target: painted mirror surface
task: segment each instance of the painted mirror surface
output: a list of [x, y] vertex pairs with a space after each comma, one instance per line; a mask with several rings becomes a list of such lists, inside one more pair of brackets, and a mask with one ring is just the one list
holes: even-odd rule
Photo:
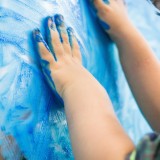
[[[14, 160], [19, 159], [7, 149], [8, 141], [5, 135], [9, 135], [13, 136], [25, 157], [30, 160], [70, 160], [74, 159], [70, 142], [68, 129], [63, 107], [60, 98], [54, 93], [52, 93], [44, 78], [38, 61], [37, 54], [33, 48], [32, 36], [31, 35], [33, 29], [38, 27], [42, 29], [45, 25], [45, 17], [59, 13], [65, 16], [66, 25], [74, 27], [80, 45], [83, 58], [83, 64], [98, 80], [105, 88], [108, 92], [113, 103], [114, 108], [121, 123], [134, 142], [137, 143], [141, 136], [148, 132], [152, 132], [150, 128], [140, 112], [136, 103], [131, 93], [120, 65], [117, 49], [112, 41], [109, 38], [91, 14], [86, 0], [0, 0], [0, 144], [4, 144], [4, 155], [7, 155], [9, 159]], [[158, 58], [160, 58], [160, 17], [155, 12], [155, 8], [151, 7], [152, 5], [145, 0], [126, 0], [126, 4], [128, 8], [129, 15], [136, 26], [144, 36], [149, 43]]]

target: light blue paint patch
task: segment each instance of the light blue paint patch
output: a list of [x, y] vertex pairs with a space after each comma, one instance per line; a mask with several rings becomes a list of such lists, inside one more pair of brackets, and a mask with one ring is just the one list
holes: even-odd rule
[[[65, 0], [41, 0], [37, 1], [29, 0], [0, 0], [0, 19], [0, 93], [0, 127], [3, 132], [14, 136], [26, 158], [29, 160], [70, 160], [74, 159], [70, 143], [66, 119], [64, 112], [64, 108], [60, 104], [61, 99], [51, 90], [41, 70], [37, 53], [34, 49], [31, 39], [31, 31], [35, 28], [39, 27], [45, 40], [44, 27], [41, 22], [45, 17], [54, 15], [58, 13], [64, 15], [66, 26], [72, 26], [81, 48], [84, 66], [92, 73], [105, 88], [108, 92], [119, 120], [132, 139], [136, 144], [140, 137], [151, 130], [141, 114], [130, 91], [120, 65], [116, 48], [98, 23], [98, 20], [90, 13], [88, 3], [84, 0], [75, 1]], [[160, 27], [160, 17], [156, 15], [154, 10], [147, 1], [132, 0], [128, 0], [127, 3], [129, 14], [133, 22], [141, 32], [154, 50], [156, 56], [160, 59], [160, 47], [159, 43]], [[14, 156], [11, 160], [16, 160]], [[140, 21], [143, 23], [138, 23]]]

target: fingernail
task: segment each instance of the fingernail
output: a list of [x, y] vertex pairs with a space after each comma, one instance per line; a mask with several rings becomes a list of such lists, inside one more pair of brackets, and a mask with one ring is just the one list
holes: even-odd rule
[[67, 31], [69, 36], [74, 36], [74, 32], [73, 28], [69, 27], [68, 26]]
[[56, 28], [54, 22], [53, 17], [49, 17], [48, 20], [48, 24], [50, 28], [51, 29], [55, 31]]
[[38, 28], [34, 30], [34, 37], [37, 43], [38, 42], [43, 42], [43, 38], [39, 29]]
[[60, 14], [56, 14], [54, 17], [55, 22], [57, 26], [61, 26], [64, 25], [64, 17]]

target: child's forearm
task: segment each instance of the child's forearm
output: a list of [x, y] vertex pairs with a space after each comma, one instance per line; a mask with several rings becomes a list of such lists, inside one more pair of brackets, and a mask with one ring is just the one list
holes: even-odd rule
[[141, 109], [148, 121], [151, 125], [156, 131], [160, 131], [159, 124], [156, 123], [159, 118], [160, 112], [160, 97], [159, 99], [160, 91], [160, 65], [158, 61], [152, 52], [150, 48], [145, 40], [141, 35], [134, 27], [131, 23], [128, 17], [123, 0], [111, 0], [107, 4], [101, 0], [90, 0], [91, 4], [97, 9], [96, 13], [98, 17], [104, 24], [109, 25], [108, 29], [103, 26], [105, 30], [117, 44], [119, 51], [120, 55], [120, 59], [125, 73], [131, 88], [136, 99]]
[[67, 120], [69, 127], [73, 149], [75, 156], [75, 160], [102, 160], [106, 159], [119, 160], [124, 160], [126, 155], [134, 148], [133, 144], [129, 138], [125, 133], [117, 120], [110, 101], [106, 92], [105, 91], [96, 80], [90, 79], [86, 76], [85, 80], [81, 79], [77, 84], [73, 84], [63, 95], [63, 98], [65, 103], [65, 107], [67, 118]]
[[157, 123], [159, 119], [160, 113], [160, 64], [158, 60], [154, 55], [154, 54], [143, 37], [141, 35], [130, 22], [129, 24], [125, 26], [124, 31], [123, 31], [115, 38], [115, 42], [116, 42], [119, 50], [120, 58], [124, 71], [131, 88], [134, 95], [142, 111], [154, 130], [160, 132], [160, 127], [158, 123]]

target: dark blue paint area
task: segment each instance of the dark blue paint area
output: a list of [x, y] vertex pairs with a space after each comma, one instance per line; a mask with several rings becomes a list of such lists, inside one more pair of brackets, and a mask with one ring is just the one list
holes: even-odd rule
[[101, 20], [99, 21], [104, 30], [109, 30], [110, 28], [110, 26], [106, 23], [103, 21]]
[[55, 22], [57, 27], [63, 26], [64, 24], [64, 19], [63, 15], [57, 14], [54, 16]]
[[49, 76], [51, 76], [50, 73], [51, 75], [51, 71], [49, 69], [49, 62], [45, 60], [41, 59], [41, 65], [43, 69], [44, 71], [45, 69], [46, 74]]
[[[75, 1], [65, 0], [41, 0], [37, 1], [29, 0], [13, 0], [8, 2], [7, 0], [0, 0], [0, 13], [0, 78], [0, 132], [3, 131], [6, 135], [10, 134], [14, 136], [22, 152], [28, 160], [73, 160], [74, 158], [71, 147], [63, 102], [54, 89], [49, 85], [46, 77], [50, 77], [50, 72], [48, 69], [48, 63], [44, 63], [46, 76], [44, 74], [39, 60], [38, 52], [35, 48], [35, 41], [31, 40], [33, 28], [40, 28], [41, 32], [51, 51], [54, 53], [49, 44], [50, 40], [47, 23], [44, 19], [45, 17], [60, 14], [64, 16], [66, 26], [70, 26], [74, 29], [74, 33], [78, 40], [82, 54], [84, 66], [92, 73], [108, 92], [113, 104], [116, 113], [121, 123], [134, 142], [137, 143], [140, 137], [151, 130], [144, 119], [139, 110], [130, 91], [125, 78], [118, 58], [117, 49], [104, 30], [100, 25], [95, 7], [84, 0]], [[147, 1], [131, 0], [127, 0], [127, 7], [131, 18], [143, 35], [147, 40], [155, 52], [155, 55], [160, 58], [160, 47], [159, 43], [160, 27], [160, 23], [159, 16], [155, 15], [155, 11]], [[0, 133], [0, 143], [4, 142]], [[93, 9], [94, 14], [90, 12], [89, 7]], [[70, 38], [73, 30], [69, 30]], [[12, 156], [11, 160], [18, 160]], [[50, 81], [52, 86], [54, 81]], [[62, 24], [60, 19], [59, 24]], [[140, 21], [143, 23], [138, 23]]]
[[46, 79], [46, 81], [49, 85], [49, 86], [51, 89], [53, 93], [54, 98], [57, 100], [57, 104], [59, 107], [63, 107], [64, 106], [63, 101], [56, 91], [55, 85], [53, 80], [51, 76], [51, 72], [49, 66], [49, 62], [45, 60], [41, 59], [40, 61], [42, 68], [43, 73]]

